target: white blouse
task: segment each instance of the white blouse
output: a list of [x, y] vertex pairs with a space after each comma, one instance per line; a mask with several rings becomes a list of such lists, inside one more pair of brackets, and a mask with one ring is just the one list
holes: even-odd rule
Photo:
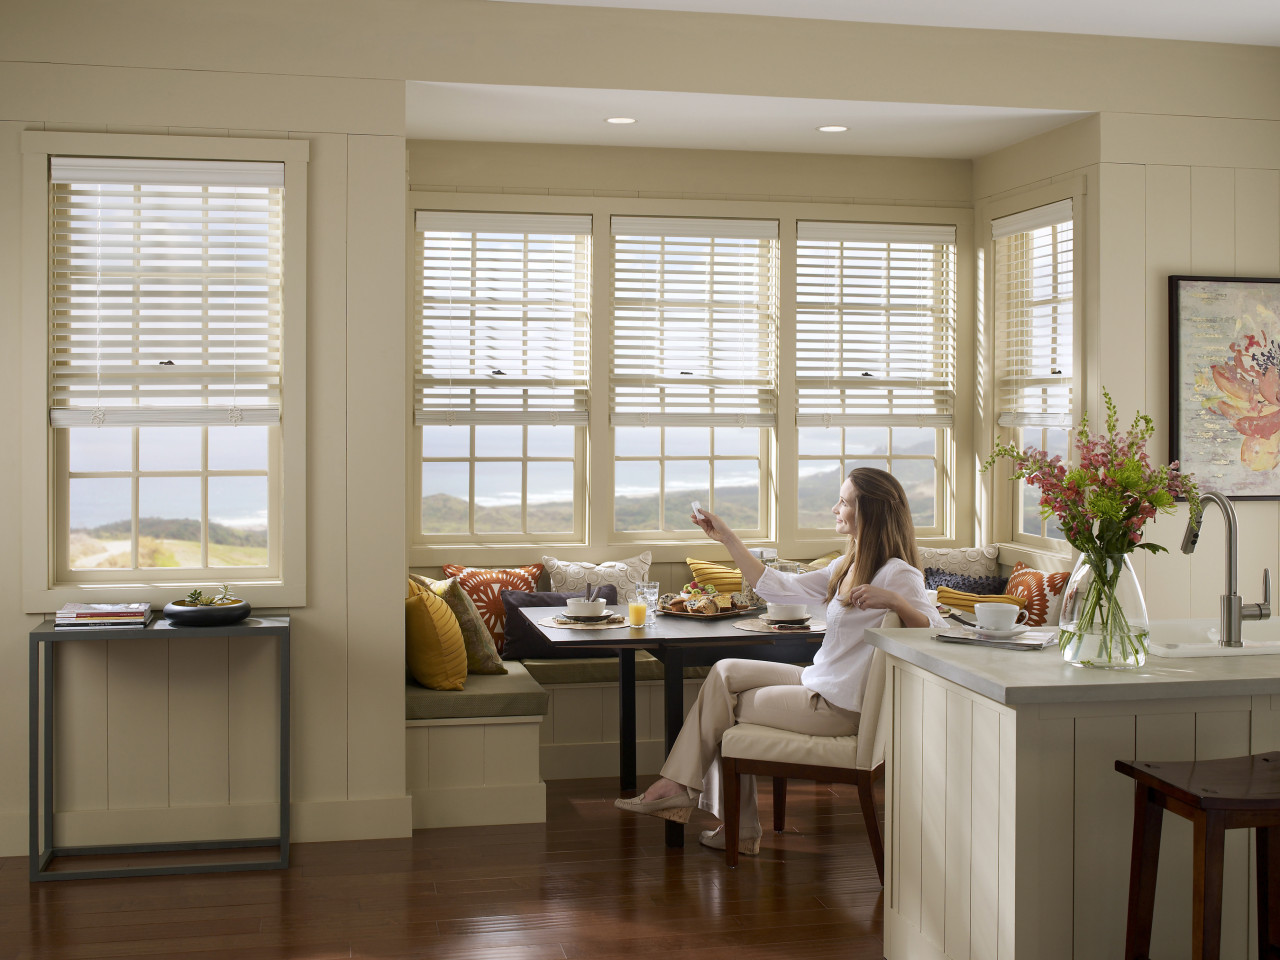
[[[812, 664], [803, 670], [801, 683], [840, 708], [860, 712], [868, 673], [874, 649], [863, 641], [865, 629], [878, 627], [888, 611], [882, 608], [862, 608], [846, 606], [834, 596], [826, 608], [826, 633]], [[825, 599], [829, 582], [842, 558], [837, 558], [824, 569], [797, 574], [783, 574], [767, 567], [755, 587], [756, 593], [767, 601], [809, 603]], [[919, 570], [900, 558], [891, 558], [875, 573], [870, 584], [899, 594], [915, 609], [929, 616], [931, 626], [945, 630], [945, 623], [926, 597], [923, 576]]]

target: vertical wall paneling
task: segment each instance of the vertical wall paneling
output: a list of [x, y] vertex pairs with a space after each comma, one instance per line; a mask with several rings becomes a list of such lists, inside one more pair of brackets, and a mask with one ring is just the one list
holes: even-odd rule
[[[1224, 864], [1222, 925], [1223, 932], [1222, 957], [1242, 960], [1246, 957], [1248, 944], [1246, 935], [1248, 912], [1250, 850], [1254, 833], [1250, 830], [1233, 830], [1226, 833]], [[1202, 710], [1196, 713], [1196, 759], [1208, 759], [1251, 754], [1249, 701], [1242, 699], [1234, 709]]]
[[921, 798], [921, 930], [927, 940], [939, 947], [943, 945], [944, 933], [946, 858], [945, 847], [947, 755], [947, 692], [940, 683], [926, 682], [923, 689], [921, 732], [923, 736]]
[[309, 569], [307, 607], [292, 610], [293, 663], [291, 668], [293, 731], [291, 747], [294, 797], [312, 800], [345, 799], [347, 779], [347, 619], [346, 532], [348, 524], [346, 500], [347, 426], [346, 314], [347, 176], [346, 136], [318, 133], [310, 137], [309, 188], [312, 196], [308, 212], [309, 290], [308, 381], [311, 386], [307, 427], [307, 489]]
[[[404, 632], [406, 438], [408, 397], [405, 360], [405, 145], [402, 137], [354, 136], [348, 138], [347, 221], [347, 376], [361, 388], [347, 392], [347, 476], [348, 690], [347, 798], [351, 799], [406, 798], [403, 688]], [[404, 804], [404, 833], [410, 828], [411, 809]]]
[[[1015, 935], [1015, 910], [1019, 907], [1017, 885], [1019, 859], [1028, 864], [1035, 861], [1028, 850], [1019, 850], [1018, 833], [1020, 823], [1018, 817], [1019, 780], [1018, 757], [1018, 719], [1012, 712], [1001, 712], [999, 719], [999, 804], [998, 883], [1000, 908], [997, 920], [997, 956], [1002, 957], [1016, 956]], [[1035, 910], [1025, 910], [1021, 915], [1023, 938], [1029, 938]], [[1028, 724], [1034, 727], [1036, 710], [1032, 707], [1028, 712]], [[1032, 766], [1031, 754], [1028, 750], [1022, 759]]]
[[[1018, 711], [1020, 736], [1019, 748], [1020, 763], [1025, 763], [1024, 752], [1032, 752], [1038, 788], [1031, 794], [1039, 799], [1032, 810], [1018, 809], [1019, 835], [1024, 838], [1034, 836], [1038, 844], [1036, 877], [1039, 886], [1029, 888], [1036, 901], [1032, 906], [1039, 914], [1037, 942], [1031, 945], [1031, 955], [1041, 960], [1070, 960], [1073, 955], [1073, 919], [1074, 887], [1072, 870], [1067, 866], [1074, 864], [1073, 833], [1076, 823], [1074, 765], [1052, 759], [1071, 756], [1074, 748], [1075, 730], [1074, 719], [1061, 717], [1040, 718], [1036, 724], [1038, 736], [1023, 743], [1020, 737], [1031, 720]], [[1039, 829], [1034, 831], [1023, 827], [1024, 823], [1038, 823]], [[1019, 786], [1029, 783], [1019, 767]], [[1019, 940], [1019, 948], [1027, 942]], [[1019, 851], [1020, 867], [1023, 854]]]
[[970, 909], [971, 883], [973, 726], [973, 705], [970, 699], [954, 692], [948, 692], [946, 724], [946, 795], [945, 848], [946, 876], [943, 952], [954, 960], [969, 960], [971, 923]]
[[1128, 893], [1129, 865], [1132, 831], [1132, 781], [1114, 771], [1115, 759], [1133, 760], [1135, 722], [1131, 715], [1117, 714], [1102, 716], [1083, 716], [1076, 719], [1075, 764], [1075, 915], [1074, 938], [1076, 958], [1120, 958], [1124, 939], [1114, 941], [1110, 934], [1118, 920], [1122, 928]]
[[972, 717], [972, 841], [970, 845], [971, 869], [971, 934], [970, 957], [974, 960], [993, 960], [997, 957], [999, 900], [1000, 810], [999, 780], [1000, 774], [1000, 716], [996, 710], [974, 702]]
[[[1192, 830], [1190, 822], [1181, 817], [1166, 814], [1163, 820], [1151, 953], [1156, 956], [1178, 956], [1186, 953], [1191, 934], [1190, 914], [1187, 908], [1191, 895]], [[1195, 759], [1195, 715], [1189, 714], [1146, 713], [1136, 717], [1135, 759], [1173, 761]]]
[[277, 641], [273, 638], [235, 637], [228, 640], [228, 681], [227, 685], [229, 758], [228, 774], [230, 803], [275, 803], [279, 798], [279, 742], [273, 734], [277, 727], [279, 715], [279, 674]]
[[228, 640], [224, 637], [210, 636], [203, 639], [168, 639], [168, 732], [169, 804], [178, 805], [227, 803], [229, 797], [228, 700]]
[[[107, 639], [53, 644], [56, 683], [54, 711], [55, 745], [55, 810], [100, 810], [109, 807], [107, 767]], [[26, 705], [25, 690], [21, 702]]]
[[904, 672], [901, 687], [902, 703], [901, 712], [900, 793], [897, 804], [900, 818], [897, 828], [900, 839], [899, 854], [903, 869], [900, 879], [898, 911], [913, 926], [920, 927], [921, 887], [921, 842], [923, 738], [923, 683], [919, 675]]
[[160, 639], [118, 640], [108, 640], [107, 667], [107, 709], [106, 713], [109, 804], [111, 808], [144, 807], [163, 807], [168, 805], [168, 682], [167, 641]]
[[1245, 169], [1235, 170], [1235, 273], [1240, 276], [1280, 277], [1280, 169]]

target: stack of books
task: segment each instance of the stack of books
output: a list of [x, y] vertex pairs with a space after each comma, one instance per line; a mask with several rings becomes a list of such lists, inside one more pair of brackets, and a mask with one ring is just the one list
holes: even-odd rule
[[150, 619], [151, 607], [150, 602], [120, 603], [74, 603], [68, 602], [55, 615], [55, 629], [96, 629], [104, 627], [136, 628], [145, 626]]

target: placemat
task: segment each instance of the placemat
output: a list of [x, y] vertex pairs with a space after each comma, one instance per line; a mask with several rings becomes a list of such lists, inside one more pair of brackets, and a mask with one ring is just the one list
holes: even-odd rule
[[616, 614], [608, 620], [592, 623], [580, 623], [569, 621], [562, 621], [553, 616], [545, 617], [537, 622], [541, 626], [562, 629], [587, 630], [612, 629], [627, 625], [627, 619], [620, 614]]
[[811, 620], [802, 628], [771, 625], [757, 617], [732, 623], [734, 628], [750, 632], [791, 634], [802, 635], [809, 633], [825, 632], [826, 626], [825, 621]]

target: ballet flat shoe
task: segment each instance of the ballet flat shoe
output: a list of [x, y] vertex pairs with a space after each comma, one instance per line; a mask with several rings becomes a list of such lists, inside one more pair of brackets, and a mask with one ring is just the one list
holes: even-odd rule
[[[725, 850], [727, 845], [723, 825], [712, 830], [701, 831], [699, 838], [700, 843], [708, 847], [719, 850]], [[740, 854], [758, 855], [760, 847], [760, 836], [750, 837], [744, 837], [740, 836], [738, 845]]]
[[615, 800], [615, 807], [625, 811], [657, 817], [680, 823], [687, 823], [698, 801], [686, 794], [649, 801], [643, 800], [643, 794], [633, 798], [619, 798]]

